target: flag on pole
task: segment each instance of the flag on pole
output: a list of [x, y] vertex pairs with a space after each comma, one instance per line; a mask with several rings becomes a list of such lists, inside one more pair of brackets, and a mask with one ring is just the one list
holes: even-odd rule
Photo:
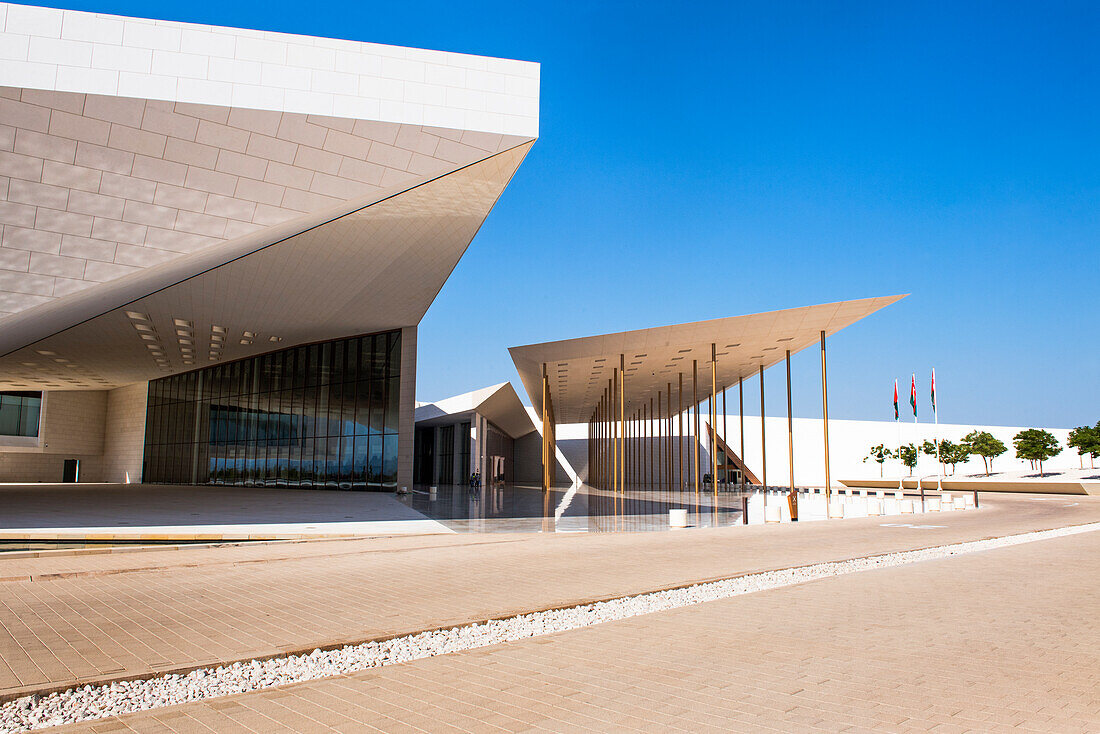
[[938, 413], [937, 412], [936, 399], [936, 394], [935, 371], [933, 367], [931, 377], [931, 403], [934, 414]]
[[915, 372], [912, 377], [911, 390], [910, 401], [913, 412], [914, 417], [917, 418], [917, 396], [915, 382]]
[[899, 411], [898, 388], [897, 381], [895, 378], [893, 398], [894, 415], [895, 421], [899, 421]]

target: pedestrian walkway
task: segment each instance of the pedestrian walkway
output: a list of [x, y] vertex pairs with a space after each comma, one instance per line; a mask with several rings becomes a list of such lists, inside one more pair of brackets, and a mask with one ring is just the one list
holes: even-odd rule
[[1100, 587], [1079, 581], [1100, 577], [1100, 531], [989, 551], [831, 578], [526, 640], [257, 692], [126, 715], [119, 718], [59, 728], [57, 732], [364, 732], [691, 731], [1091, 732], [1100, 728], [1100, 628], [1090, 622], [1091, 611], [1100, 608]]
[[[0, 559], [0, 578], [37, 578], [0, 584], [0, 696], [6, 698], [89, 683], [136, 677], [333, 646], [665, 588], [752, 572], [1099, 521], [1100, 500], [1013, 496], [984, 499], [981, 511], [924, 516], [920, 522], [883, 522], [881, 518], [816, 523], [692, 530], [668, 533], [497, 535], [391, 539], [208, 548], [111, 555]], [[76, 575], [57, 576], [70, 563]]]

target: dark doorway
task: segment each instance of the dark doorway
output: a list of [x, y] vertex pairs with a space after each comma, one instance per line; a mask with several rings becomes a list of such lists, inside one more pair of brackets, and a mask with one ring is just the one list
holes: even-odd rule
[[63, 474], [62, 481], [66, 483], [74, 483], [78, 482], [79, 474], [79, 459], [65, 459], [63, 466]]

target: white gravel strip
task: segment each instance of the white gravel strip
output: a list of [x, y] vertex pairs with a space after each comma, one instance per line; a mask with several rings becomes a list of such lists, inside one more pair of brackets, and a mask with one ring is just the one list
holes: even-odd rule
[[59, 693], [15, 699], [0, 706], [0, 733], [20, 732], [263, 689], [571, 630], [587, 626], [860, 571], [896, 566], [1099, 530], [1100, 522], [1084, 525], [849, 560], [753, 574], [671, 590], [643, 594], [558, 610], [538, 612], [499, 620], [416, 634], [380, 642], [370, 642], [325, 652], [315, 649], [312, 654], [246, 662], [147, 679], [76, 688]]

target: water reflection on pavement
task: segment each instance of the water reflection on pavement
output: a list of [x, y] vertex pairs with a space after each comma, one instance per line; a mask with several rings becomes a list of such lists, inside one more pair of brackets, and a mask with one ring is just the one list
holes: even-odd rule
[[545, 493], [539, 486], [504, 484], [476, 489], [459, 485], [441, 485], [433, 492], [428, 486], [416, 486], [409, 494], [397, 496], [400, 502], [457, 532], [599, 532], [669, 530], [669, 509], [686, 509], [688, 527], [724, 526], [741, 523], [741, 496], [736, 492], [719, 492], [716, 503], [713, 491], [666, 491], [651, 489], [639, 489], [616, 493], [581, 485], [554, 488]]

